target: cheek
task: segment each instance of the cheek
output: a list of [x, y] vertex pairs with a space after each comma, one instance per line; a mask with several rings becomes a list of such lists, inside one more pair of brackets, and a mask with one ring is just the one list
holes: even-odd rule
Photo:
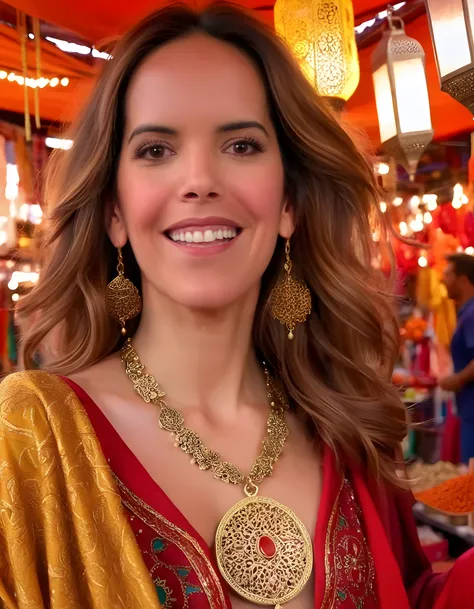
[[279, 222], [284, 199], [284, 181], [282, 168], [277, 166], [271, 171], [267, 171], [259, 173], [256, 172], [251, 176], [234, 184], [234, 188], [235, 198], [242, 202], [254, 220], [268, 223], [268, 228], [275, 229]]
[[141, 233], [153, 230], [164, 211], [165, 204], [169, 197], [165, 184], [156, 182], [156, 173], [139, 171], [132, 166], [120, 168], [118, 176], [118, 195], [127, 230], [130, 237], [137, 233]]

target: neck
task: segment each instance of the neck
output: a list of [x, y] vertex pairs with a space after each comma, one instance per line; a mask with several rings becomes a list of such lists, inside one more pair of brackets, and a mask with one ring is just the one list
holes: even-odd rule
[[160, 295], [151, 295], [147, 298], [139, 328], [132, 342], [147, 372], [153, 375], [166, 393], [169, 404], [181, 410], [194, 409], [207, 410], [207, 416], [233, 419], [242, 404], [266, 403], [265, 383], [261, 363], [257, 361], [252, 344], [252, 331], [254, 314], [258, 297], [258, 290], [243, 299], [218, 312], [194, 311], [176, 304]]

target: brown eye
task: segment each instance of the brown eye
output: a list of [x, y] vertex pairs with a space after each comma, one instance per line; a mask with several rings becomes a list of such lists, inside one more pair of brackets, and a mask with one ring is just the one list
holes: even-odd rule
[[250, 156], [265, 151], [264, 145], [259, 141], [253, 138], [245, 138], [233, 142], [228, 145], [226, 149], [226, 152], [236, 156]]
[[154, 147], [149, 147], [145, 154], [151, 158], [160, 158], [165, 155], [164, 154], [164, 150], [165, 150], [163, 146], [152, 146]]
[[240, 155], [248, 154], [252, 147], [251, 146], [248, 142], [238, 142], [232, 145], [232, 147], [235, 154]]
[[171, 154], [171, 151], [162, 145], [154, 145], [148, 146], [143, 150], [143, 158], [146, 158], [155, 160], [160, 159]]
[[152, 160], [161, 160], [164, 158], [175, 154], [171, 149], [164, 145], [157, 143], [147, 144], [138, 149], [135, 155], [135, 157], [139, 159]]

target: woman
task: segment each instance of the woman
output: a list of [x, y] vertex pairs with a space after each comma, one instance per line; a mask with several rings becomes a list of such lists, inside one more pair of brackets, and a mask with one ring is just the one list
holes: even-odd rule
[[41, 310], [41, 319], [23, 341], [27, 368], [40, 344], [50, 346], [46, 370], [11, 375], [1, 386], [1, 489], [0, 598], [7, 609], [57, 607], [62, 609], [171, 607], [244, 609], [254, 606], [389, 609], [471, 606], [462, 575], [473, 567], [473, 555], [461, 559], [448, 577], [434, 578], [418, 544], [409, 492], [402, 490], [396, 473], [399, 445], [406, 432], [406, 413], [388, 379], [396, 343], [396, 325], [391, 300], [378, 272], [371, 267], [374, 223], [379, 222], [378, 194], [371, 167], [308, 84], [280, 41], [253, 18], [227, 5], [210, 6], [200, 15], [176, 4], [154, 14], [134, 28], [116, 47], [73, 133], [74, 147], [55, 162], [45, 197], [51, 208], [50, 258], [37, 287], [19, 308], [23, 319]]

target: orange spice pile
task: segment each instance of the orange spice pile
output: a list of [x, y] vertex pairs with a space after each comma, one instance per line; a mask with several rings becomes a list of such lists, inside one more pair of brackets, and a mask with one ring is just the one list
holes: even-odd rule
[[415, 493], [415, 498], [420, 502], [428, 506], [451, 515], [462, 515], [474, 512], [474, 474], [466, 474], [447, 481], [430, 489]]

